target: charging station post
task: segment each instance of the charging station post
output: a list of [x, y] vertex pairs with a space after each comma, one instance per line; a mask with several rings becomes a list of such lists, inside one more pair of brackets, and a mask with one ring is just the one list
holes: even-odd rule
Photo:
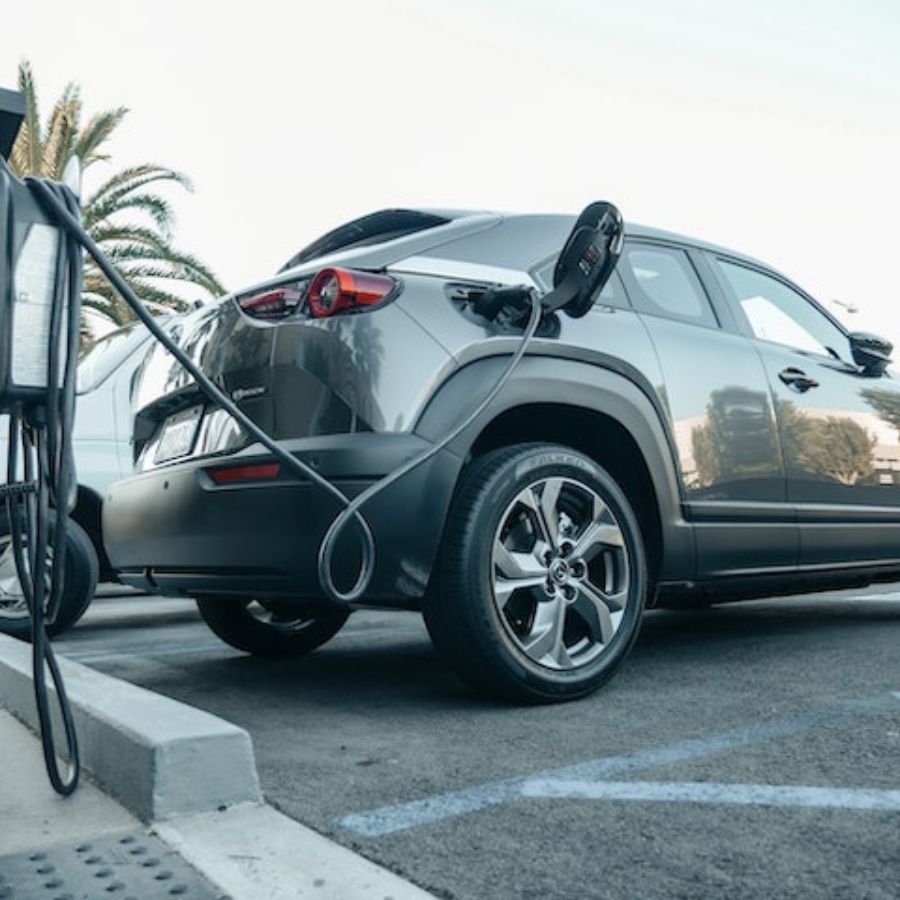
[[[5, 504], [17, 574], [30, 614], [34, 688], [45, 761], [53, 788], [65, 796], [76, 788], [80, 770], [76, 735], [61, 675], [45, 630], [45, 622], [54, 620], [62, 593], [65, 576], [66, 519], [74, 504], [76, 488], [71, 442], [75, 405], [75, 368], [77, 360], [82, 267], [81, 247], [57, 225], [53, 211], [46, 209], [39, 195], [13, 174], [6, 163], [24, 118], [25, 100], [21, 94], [0, 89], [0, 389], [0, 412], [8, 412], [10, 424], [6, 482], [0, 491]], [[69, 774], [61, 776], [53, 736], [48, 673], [54, 687], [66, 736]], [[77, 213], [78, 203], [71, 191], [61, 185], [44, 182], [45, 188], [71, 212]]]

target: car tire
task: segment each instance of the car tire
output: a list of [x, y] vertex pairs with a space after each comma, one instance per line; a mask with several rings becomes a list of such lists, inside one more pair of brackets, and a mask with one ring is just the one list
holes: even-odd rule
[[323, 645], [338, 633], [350, 615], [350, 611], [337, 608], [321, 607], [300, 611], [298, 606], [272, 601], [261, 602], [245, 598], [211, 596], [196, 599], [202, 618], [217, 636], [232, 647], [257, 656], [286, 656], [306, 654]]
[[607, 472], [588, 457], [565, 447], [548, 444], [527, 444], [496, 450], [474, 460], [464, 474], [448, 518], [437, 569], [424, 604], [425, 623], [436, 647], [465, 681], [481, 691], [522, 702], [556, 702], [580, 698], [596, 690], [617, 671], [637, 638], [648, 589], [648, 575], [641, 533], [629, 499]]
[[[66, 528], [66, 548], [65, 583], [57, 615], [55, 621], [47, 625], [47, 632], [51, 637], [58, 635], [74, 625], [82, 616], [92, 601], [97, 584], [99, 564], [96, 551], [89, 537], [77, 523], [69, 519]], [[4, 515], [0, 524], [0, 632], [24, 640], [31, 639], [31, 621], [15, 568], [10, 530], [7, 519]], [[51, 545], [55, 532], [56, 515], [51, 512], [49, 537]]]

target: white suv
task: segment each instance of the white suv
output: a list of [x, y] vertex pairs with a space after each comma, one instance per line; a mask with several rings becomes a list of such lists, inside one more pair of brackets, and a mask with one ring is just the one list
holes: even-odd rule
[[[135, 377], [149, 347], [149, 333], [143, 325], [135, 323], [110, 333], [93, 344], [79, 363], [76, 413], [73, 441], [78, 481], [78, 497], [68, 531], [65, 591], [56, 620], [49, 628], [51, 634], [59, 633], [74, 624], [82, 615], [92, 600], [97, 581], [115, 580], [104, 549], [101, 534], [101, 501], [110, 484], [132, 473], [131, 431], [132, 427], [131, 392]], [[0, 631], [20, 637], [28, 637], [30, 624], [12, 554], [6, 513], [4, 508], [0, 513]], [[8, 440], [8, 416], [0, 416], [0, 479], [5, 477]]]

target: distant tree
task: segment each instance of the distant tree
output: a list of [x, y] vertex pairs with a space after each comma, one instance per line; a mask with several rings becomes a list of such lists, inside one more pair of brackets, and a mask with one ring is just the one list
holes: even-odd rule
[[696, 475], [697, 487], [708, 487], [722, 480], [723, 445], [714, 433], [711, 422], [707, 420], [706, 424], [694, 426], [691, 433], [692, 451]]
[[832, 478], [842, 484], [850, 486], [874, 473], [873, 451], [877, 441], [862, 426], [848, 417], [830, 417], [809, 421], [812, 426], [809, 440], [800, 452], [799, 461], [806, 471]]
[[789, 401], [779, 400], [776, 406], [780, 432], [785, 458], [789, 469], [798, 469], [812, 476], [829, 478], [846, 485], [852, 485], [873, 474], [876, 439], [861, 425], [849, 417], [837, 417], [813, 418]]
[[879, 417], [894, 428], [900, 437], [900, 393], [882, 388], [866, 388], [861, 391], [861, 395], [873, 408]]
[[[168, 287], [174, 282], [193, 285], [213, 296], [224, 294], [224, 288], [211, 270], [193, 255], [175, 249], [172, 242], [173, 212], [168, 201], [155, 189], [168, 182], [192, 191], [191, 183], [184, 174], [158, 165], [146, 163], [117, 171], [82, 201], [83, 222], [87, 231], [114, 263], [135, 293], [155, 312], [186, 309], [188, 304]], [[11, 168], [19, 177], [30, 174], [59, 180], [68, 161], [76, 157], [83, 171], [97, 163], [110, 160], [102, 148], [129, 110], [123, 107], [97, 113], [82, 127], [82, 103], [78, 86], [70, 83], [55, 104], [45, 125], [41, 123], [34, 77], [29, 62], [19, 64], [18, 85], [25, 96], [26, 116], [10, 157]], [[83, 303], [120, 325], [135, 318], [90, 259], [85, 260]]]
[[[766, 395], [736, 387], [729, 387], [714, 392], [708, 405], [706, 422], [693, 428], [691, 435], [692, 449], [698, 486], [707, 487], [723, 482], [771, 474], [777, 466], [778, 454], [772, 439]], [[776, 400], [775, 407], [779, 439], [786, 464], [789, 469], [851, 485], [873, 474], [876, 439], [850, 417], [813, 418], [790, 401]]]
[[788, 469], [797, 468], [806, 469], [806, 458], [804, 454], [809, 446], [818, 439], [815, 435], [816, 429], [815, 421], [798, 408], [794, 403], [788, 400], [775, 399], [776, 417], [784, 460]]

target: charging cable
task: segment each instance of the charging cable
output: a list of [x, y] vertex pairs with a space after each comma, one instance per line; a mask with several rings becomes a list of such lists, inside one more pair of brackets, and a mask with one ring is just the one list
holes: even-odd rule
[[[34, 686], [45, 762], [53, 789], [64, 796], [73, 793], [80, 777], [80, 760], [72, 713], [56, 659], [46, 633], [46, 622], [53, 622], [60, 605], [65, 575], [67, 513], [74, 504], [76, 485], [71, 439], [74, 420], [81, 292], [81, 247], [88, 252], [111, 284], [153, 336], [193, 378], [201, 391], [289, 469], [320, 487], [342, 506], [328, 527], [318, 550], [318, 577], [323, 592], [332, 602], [348, 606], [364, 595], [373, 580], [376, 558], [375, 537], [361, 508], [373, 498], [447, 447], [487, 409], [509, 380], [530, 345], [544, 316], [564, 308], [577, 317], [588, 311], [603, 265], [611, 269], [621, 249], [621, 216], [610, 204], [594, 203], [581, 214], [557, 264], [556, 287], [544, 297], [531, 287], [489, 288], [472, 307], [477, 314], [522, 331], [517, 346], [493, 386], [471, 412], [438, 441], [351, 499], [321, 474], [283, 448], [244, 413], [162, 329], [80, 223], [77, 199], [60, 185], [30, 177], [24, 183], [68, 235], [59, 242], [50, 314], [47, 392], [42, 401], [14, 405], [10, 415], [7, 485], [0, 487], [0, 499], [6, 500], [16, 569], [30, 616]], [[361, 537], [362, 556], [356, 579], [348, 591], [336, 587], [333, 572], [335, 544], [352, 521], [357, 524]], [[56, 696], [67, 744], [68, 773], [61, 774], [55, 750], [47, 672]], [[614, 236], [608, 254], [594, 243], [594, 236], [602, 232]], [[58, 511], [50, 539], [50, 508]], [[24, 481], [19, 481], [19, 448]]]
[[[526, 288], [517, 289], [519, 298], [526, 296], [530, 302], [530, 315], [516, 349], [492, 388], [479, 404], [457, 425], [437, 443], [413, 457], [393, 472], [373, 484], [352, 499], [319, 473], [283, 448], [255, 423], [217, 386], [161, 328], [73, 214], [45, 181], [28, 177], [26, 183], [46, 208], [52, 212], [71, 238], [87, 250], [108, 280], [150, 332], [186, 370], [209, 399], [236, 420], [249, 435], [269, 450], [279, 461], [305, 479], [309, 479], [338, 501], [342, 509], [330, 524], [320, 545], [318, 559], [318, 576], [322, 590], [332, 602], [346, 605], [358, 600], [367, 590], [374, 574], [376, 549], [372, 528], [360, 510], [368, 501], [441, 451], [478, 418], [503, 388], [523, 356], [541, 321], [543, 310], [541, 299], [536, 291]], [[336, 586], [333, 575], [333, 557], [337, 540], [351, 521], [357, 522], [361, 535], [362, 558], [357, 576], [351, 588], [345, 591]]]

